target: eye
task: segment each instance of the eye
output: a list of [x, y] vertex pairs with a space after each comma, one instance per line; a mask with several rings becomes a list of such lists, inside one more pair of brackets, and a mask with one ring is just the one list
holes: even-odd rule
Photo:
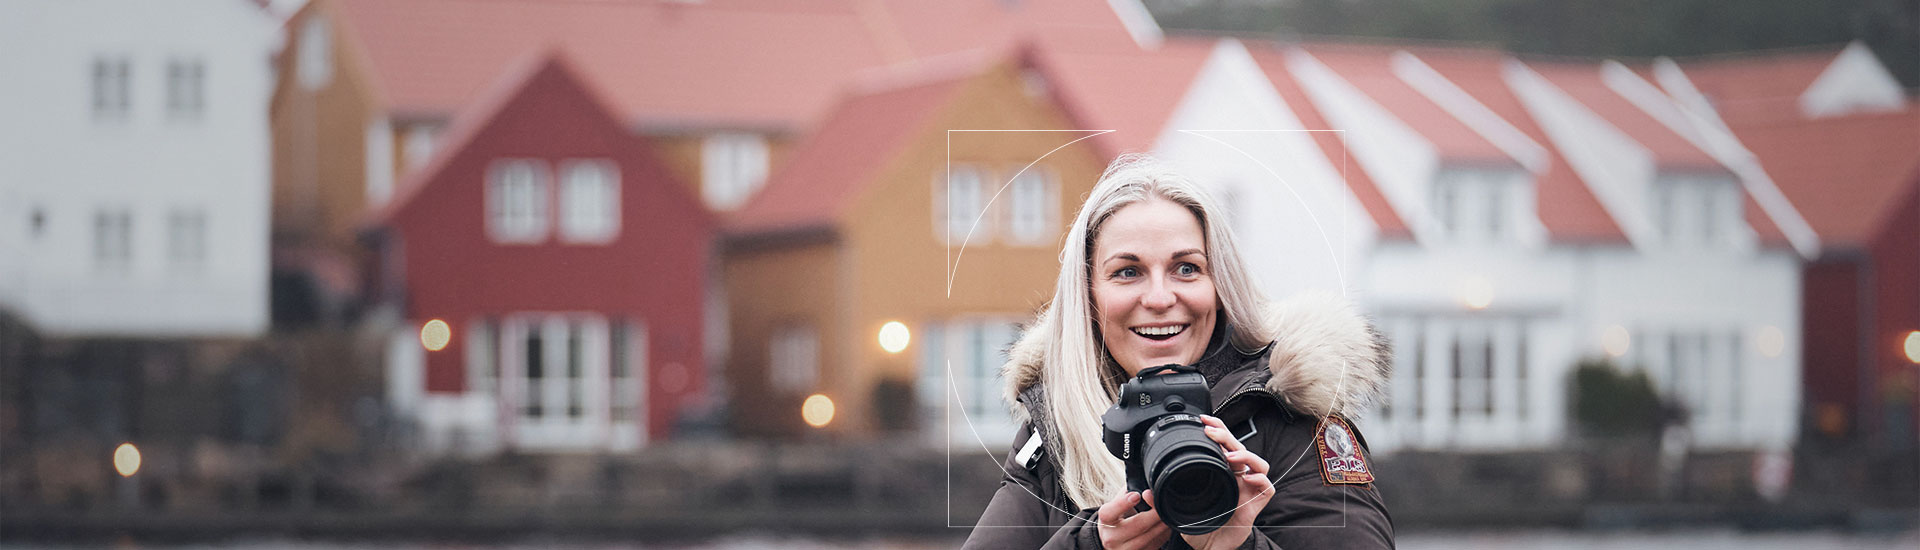
[[1182, 276], [1190, 276], [1197, 275], [1200, 271], [1197, 265], [1190, 263], [1180, 263], [1175, 270], [1176, 274]]
[[1113, 278], [1133, 278], [1139, 276], [1139, 270], [1135, 267], [1130, 266], [1116, 270], [1113, 274]]

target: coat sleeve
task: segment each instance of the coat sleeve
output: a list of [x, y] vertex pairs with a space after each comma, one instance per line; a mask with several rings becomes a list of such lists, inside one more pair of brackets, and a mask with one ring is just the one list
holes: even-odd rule
[[[1268, 550], [1281, 548], [1386, 549], [1394, 547], [1392, 523], [1385, 504], [1375, 485], [1328, 484], [1323, 478], [1316, 455], [1308, 455], [1296, 463], [1294, 455], [1283, 448], [1273, 457], [1262, 456], [1282, 472], [1274, 481], [1276, 493], [1256, 519], [1255, 529], [1241, 548]], [[1297, 442], [1298, 438], [1282, 437]]]
[[1035, 434], [1030, 425], [1023, 425], [1015, 439], [1013, 448], [1001, 466], [1005, 473], [999, 487], [963, 546], [963, 550], [1008, 549], [1031, 549], [1064, 550], [1101, 548], [1096, 525], [1089, 521], [1095, 514], [1093, 509], [1082, 510], [1070, 517], [1045, 499], [1051, 496], [1037, 473], [1019, 460], [1018, 453]]

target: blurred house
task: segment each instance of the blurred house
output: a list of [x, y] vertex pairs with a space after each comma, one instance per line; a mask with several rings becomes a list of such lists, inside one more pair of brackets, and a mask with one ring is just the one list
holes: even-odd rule
[[701, 319], [714, 222], [690, 188], [679, 182], [648, 139], [631, 133], [563, 54], [531, 54], [449, 123], [440, 148], [372, 215], [369, 240], [376, 244], [380, 303], [398, 314], [387, 356], [388, 405], [420, 426], [428, 449], [481, 454], [501, 449], [544, 451], [628, 450], [669, 433], [671, 423], [705, 391]]
[[567, 51], [593, 85], [601, 88], [622, 125], [653, 139], [670, 165], [716, 211], [734, 210], [748, 199], [856, 70], [983, 47], [1005, 47], [1027, 35], [1054, 34], [1143, 43], [1159, 40], [1159, 29], [1136, 0], [1083, 0], [1041, 3], [885, 1], [784, 2], [768, 0], [622, 2], [314, 0], [289, 18], [273, 108], [276, 301], [286, 323], [349, 318], [364, 283], [354, 275], [367, 258], [352, 232], [359, 213], [387, 202], [405, 176], [429, 158], [450, 119], [519, 56], [546, 48]]
[[[1563, 81], [1542, 83], [1534, 67], [1492, 50], [1361, 44], [1251, 42], [1243, 50], [1266, 74], [1261, 86], [1242, 86], [1241, 96], [1259, 95], [1271, 116], [1214, 127], [1236, 132], [1186, 132], [1287, 162], [1265, 177], [1246, 169], [1238, 177], [1268, 192], [1228, 191], [1246, 211], [1284, 213], [1258, 222], [1252, 233], [1287, 243], [1263, 248], [1292, 251], [1267, 262], [1306, 265], [1325, 274], [1268, 276], [1269, 292], [1283, 295], [1306, 288], [1336, 288], [1350, 293], [1377, 317], [1399, 354], [1389, 400], [1368, 423], [1370, 440], [1379, 448], [1497, 449], [1554, 446], [1567, 437], [1565, 379], [1578, 360], [1603, 355], [1650, 371], [1669, 398], [1689, 409], [1696, 442], [1711, 447], [1780, 447], [1791, 443], [1796, 385], [1791, 355], [1754, 346], [1751, 335], [1795, 329], [1796, 259], [1769, 218], [1750, 216], [1731, 173], [1651, 119], [1643, 109], [1603, 83], [1600, 63], [1554, 63], [1550, 72]], [[1677, 181], [1711, 180], [1681, 192], [1662, 192]], [[1192, 151], [1202, 143], [1165, 142], [1168, 151]], [[1631, 165], [1641, 168], [1618, 173], [1588, 168]], [[1326, 191], [1328, 182], [1344, 183], [1345, 191]]]
[[[864, 434], [911, 428], [970, 447], [982, 440], [999, 449], [1013, 434], [997, 375], [1016, 323], [1026, 321], [1049, 298], [1058, 268], [1059, 237], [1106, 162], [1086, 139], [1099, 133], [1084, 128], [1051, 99], [1047, 75], [1020, 61], [965, 55], [876, 72], [852, 83], [848, 94], [760, 193], [729, 218], [724, 256], [732, 348], [729, 373], [736, 425], [747, 434], [780, 434], [801, 430], [801, 399], [816, 393], [832, 399], [836, 413], [823, 429], [835, 434]], [[908, 328], [904, 340], [882, 330], [892, 321]]]
[[253, 1], [205, 2], [18, 2], [0, 6], [0, 68], [8, 75], [0, 85], [0, 117], [8, 131], [0, 133], [0, 165], [9, 175], [0, 186], [0, 309], [11, 310], [42, 335], [57, 337], [243, 338], [267, 329], [268, 132], [264, 106], [270, 90], [273, 19]]
[[1883, 65], [1862, 44], [1843, 47], [1716, 57], [1655, 64], [1661, 88], [1676, 99], [1717, 150], [1749, 178], [1768, 181], [1778, 189], [1776, 201], [1790, 206], [1805, 219], [1796, 230], [1809, 253], [1801, 293], [1805, 430], [1825, 442], [1850, 441], [1885, 448], [1911, 447], [1915, 430], [1916, 368], [1904, 348], [1908, 333], [1920, 329], [1920, 110]]

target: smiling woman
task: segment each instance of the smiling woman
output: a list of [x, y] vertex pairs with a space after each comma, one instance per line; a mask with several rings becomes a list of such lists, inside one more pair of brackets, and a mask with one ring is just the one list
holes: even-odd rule
[[[1053, 299], [1016, 344], [1004, 372], [1009, 403], [1022, 426], [1004, 466], [1006, 476], [966, 544], [966, 548], [1384, 548], [1393, 546], [1391, 523], [1374, 481], [1364, 439], [1346, 418], [1368, 407], [1387, 378], [1387, 351], [1378, 334], [1342, 300], [1317, 294], [1271, 303], [1253, 286], [1219, 205], [1200, 187], [1148, 156], [1128, 155], [1113, 162], [1089, 195], [1068, 235]], [[1170, 363], [1188, 367], [1204, 376], [1211, 409], [1202, 410], [1205, 436], [1218, 446], [1238, 485], [1237, 507], [1218, 529], [1178, 537], [1153, 507], [1154, 491], [1129, 490], [1122, 463], [1102, 443], [1101, 414], [1115, 404], [1121, 382]]]

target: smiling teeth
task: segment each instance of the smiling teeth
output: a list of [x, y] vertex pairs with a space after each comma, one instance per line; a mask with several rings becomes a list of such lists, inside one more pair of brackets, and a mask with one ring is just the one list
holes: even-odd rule
[[1175, 325], [1177, 326], [1155, 327], [1145, 327], [1133, 329], [1136, 333], [1146, 336], [1164, 336], [1177, 334], [1184, 330], [1187, 325]]

